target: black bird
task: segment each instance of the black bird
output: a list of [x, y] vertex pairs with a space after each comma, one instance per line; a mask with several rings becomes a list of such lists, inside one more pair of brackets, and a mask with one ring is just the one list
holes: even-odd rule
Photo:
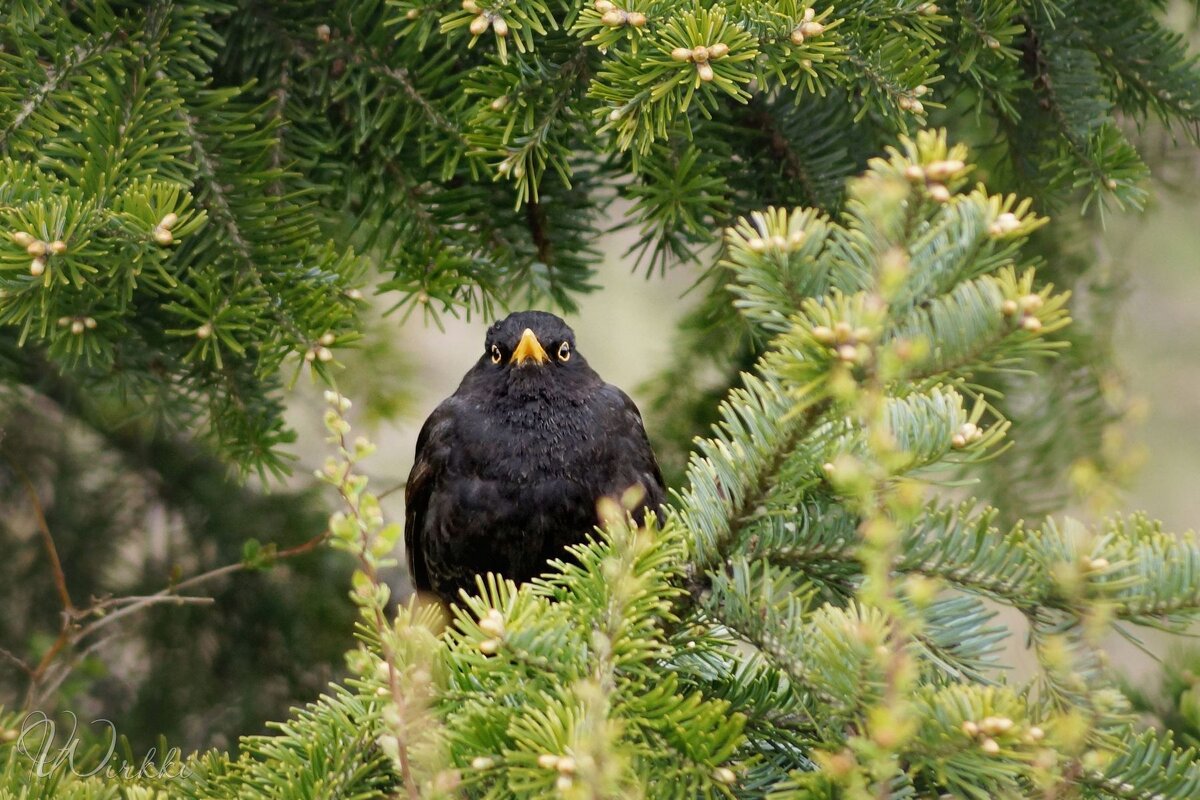
[[663, 480], [635, 404], [622, 390], [603, 381], [575, 348], [574, 332], [559, 317], [542, 311], [514, 313], [488, 328], [483, 353], [452, 396], [441, 403], [426, 421], [416, 443], [416, 459], [406, 486], [405, 540], [410, 571], [416, 590], [434, 593], [449, 603], [461, 589], [475, 590], [475, 575], [491, 571], [522, 583], [544, 571], [547, 560], [561, 556], [565, 546], [580, 542], [598, 523], [597, 502], [602, 498], [640, 497], [634, 512], [639, 523], [646, 509], [658, 509], [664, 498]]

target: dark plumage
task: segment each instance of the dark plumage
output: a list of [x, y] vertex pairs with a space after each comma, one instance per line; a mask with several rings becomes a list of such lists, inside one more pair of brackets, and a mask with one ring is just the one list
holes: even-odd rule
[[617, 498], [637, 484], [645, 491], [635, 516], [662, 505], [663, 480], [635, 404], [622, 390], [604, 382], [575, 349], [574, 333], [558, 316], [531, 311], [513, 314], [488, 328], [482, 355], [452, 396], [442, 402], [426, 421], [418, 437], [415, 462], [407, 483], [405, 538], [409, 567], [416, 588], [451, 601], [461, 589], [475, 590], [475, 575], [490, 571], [524, 582], [544, 571], [547, 560], [562, 555], [564, 546], [580, 542], [598, 524], [597, 501], [603, 497]]

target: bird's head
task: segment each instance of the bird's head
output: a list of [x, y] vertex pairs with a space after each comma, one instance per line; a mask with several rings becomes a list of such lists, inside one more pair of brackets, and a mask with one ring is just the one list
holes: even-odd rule
[[576, 352], [574, 332], [562, 319], [553, 314], [540, 311], [516, 312], [493, 324], [487, 332], [481, 365], [496, 371], [535, 371], [579, 365], [585, 362]]

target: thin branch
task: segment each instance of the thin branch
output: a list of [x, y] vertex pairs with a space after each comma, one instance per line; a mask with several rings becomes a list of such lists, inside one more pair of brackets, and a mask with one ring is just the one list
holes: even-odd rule
[[22, 105], [15, 117], [0, 133], [0, 148], [4, 147], [9, 136], [22, 126], [75, 69], [92, 58], [108, 50], [117, 31], [108, 31], [89, 48], [79, 44], [67, 52], [62, 62], [45, 67], [45, 79]]
[[216, 222], [221, 225], [234, 249], [243, 262], [243, 274], [247, 274], [255, 287], [269, 298], [272, 315], [284, 330], [293, 337], [299, 346], [307, 346], [312, 343], [295, 321], [281, 310], [282, 306], [275, 294], [266, 286], [251, 246], [239, 225], [219, 176], [216, 161], [205, 147], [203, 137], [199, 129], [199, 120], [183, 109], [180, 113], [192, 151], [198, 173], [205, 180], [208, 189], [207, 196], [198, 195], [200, 201]]
[[[212, 602], [211, 598], [200, 598], [180, 596], [179, 592], [211, 581], [221, 577], [243, 571], [249, 567], [243, 562], [236, 562], [202, 573], [165, 588], [153, 594], [140, 597], [110, 613], [98, 618], [82, 628], [74, 638], [78, 641], [83, 639], [115, 621], [153, 605], [165, 602]], [[290, 558], [310, 551], [321, 545], [328, 536], [327, 530], [300, 545], [277, 552], [273, 557], [274, 561]], [[120, 598], [103, 602], [103, 607], [110, 607], [122, 600], [132, 598]]]
[[75, 612], [75, 606], [70, 596], [61, 562], [36, 491], [25, 472], [10, 456], [6, 455], [9, 466], [22, 482], [35, 515], [42, 541], [51, 565], [55, 585], [64, 611], [69, 615]]
[[0, 647], [0, 656], [7, 660], [27, 675], [32, 675], [33, 669], [29, 664], [19, 657], [5, 648]]
[[407, 485], [407, 481], [398, 484], [378, 494], [376, 499], [381, 500], [399, 491], [406, 489]]
[[371, 71], [389, 79], [399, 85], [405, 95], [420, 107], [428, 119], [438, 128], [451, 135], [455, 140], [465, 144], [465, 139], [462, 133], [452, 122], [433, 106], [431, 102], [421, 94], [411, 79], [409, 71], [405, 68], [395, 68], [380, 64], [369, 67]]

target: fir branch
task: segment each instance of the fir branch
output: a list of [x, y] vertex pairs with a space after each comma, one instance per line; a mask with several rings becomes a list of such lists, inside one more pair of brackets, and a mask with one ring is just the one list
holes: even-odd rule
[[64, 52], [60, 61], [45, 67], [44, 80], [33, 88], [32, 93], [21, 105], [13, 119], [0, 132], [0, 148], [5, 148], [8, 142], [8, 137], [21, 128], [43, 103], [69, 79], [75, 70], [97, 57], [104, 55], [117, 46], [117, 31], [109, 30], [94, 38], [90, 37], [85, 41]]
[[778, 125], [768, 108], [762, 107], [752, 113], [745, 115], [745, 121], [749, 126], [758, 130], [767, 138], [770, 153], [784, 165], [784, 172], [800, 189], [799, 198], [806, 206], [821, 207], [820, 198], [813, 184], [812, 178], [802, 159]]
[[[198, 175], [206, 191], [199, 193], [199, 201], [208, 211], [211, 216], [225, 231], [241, 264], [241, 274], [246, 275], [268, 301], [269, 313], [293, 339], [293, 348], [303, 348], [311, 343], [295, 319], [286, 309], [286, 305], [278, 301], [278, 296], [267, 287], [252, 248], [233, 210], [219, 175], [215, 159], [205, 145], [205, 140], [200, 131], [198, 119], [185, 110], [180, 115], [188, 135]], [[236, 397], [236, 392], [231, 391], [236, 382], [228, 381], [232, 396]]]
[[404, 67], [392, 67], [380, 61], [376, 55], [369, 63], [369, 69], [372, 73], [383, 76], [400, 87], [406, 96], [419, 107], [436, 128], [448, 134], [457, 142], [465, 146], [466, 141], [461, 129], [435, 107], [417, 88], [411, 79], [408, 69]]

